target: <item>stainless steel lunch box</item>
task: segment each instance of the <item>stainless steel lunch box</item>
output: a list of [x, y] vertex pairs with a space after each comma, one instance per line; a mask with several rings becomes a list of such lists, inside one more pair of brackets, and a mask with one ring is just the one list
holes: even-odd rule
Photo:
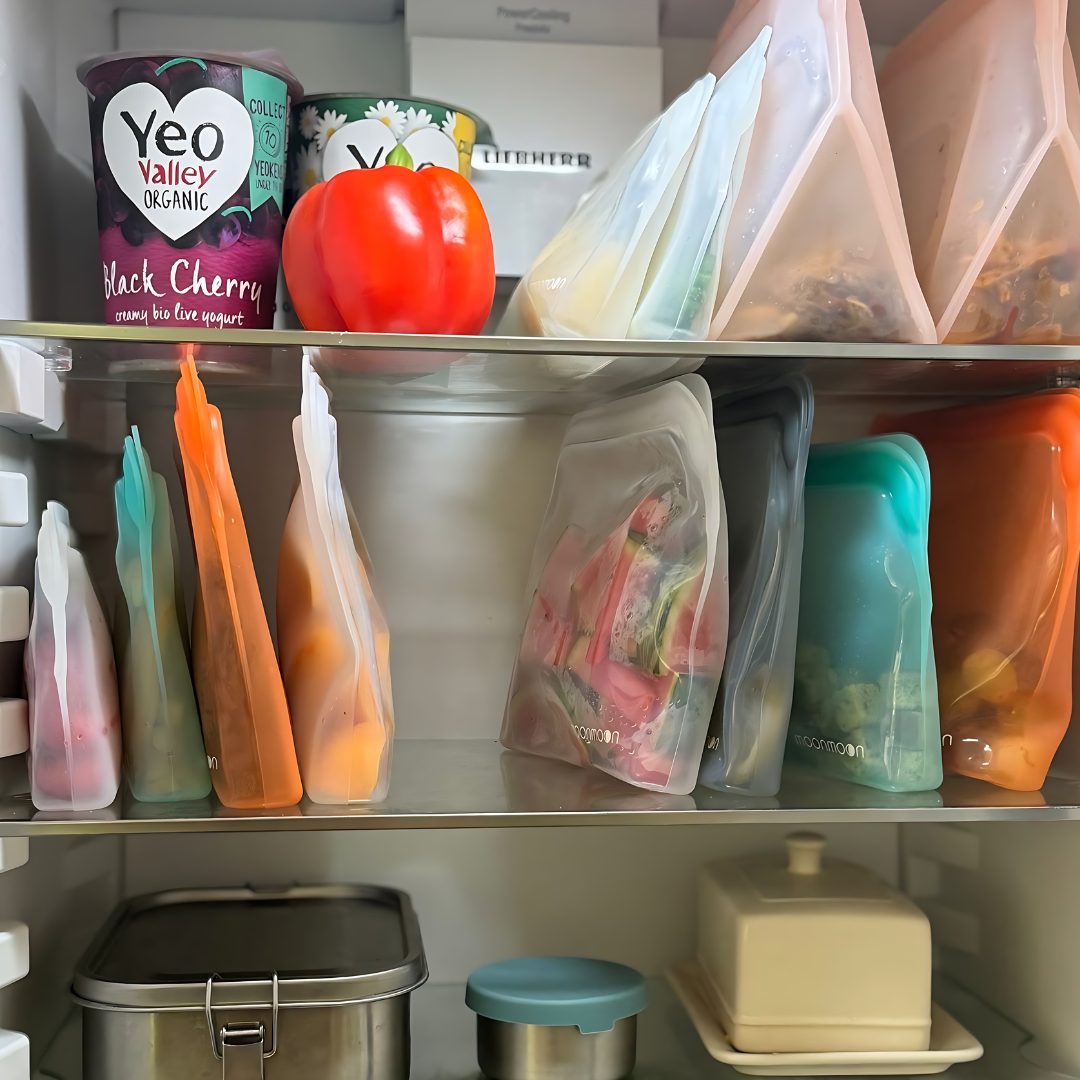
[[623, 1080], [633, 1069], [636, 1057], [637, 1015], [617, 1020], [610, 1031], [583, 1034], [577, 1026], [550, 1026], [504, 1022], [477, 1015], [477, 1051], [479, 1068], [489, 1080]]
[[120, 905], [77, 965], [71, 992], [83, 1009], [83, 1080], [408, 1080], [410, 1067], [409, 995], [428, 978], [418, 923], [406, 893], [370, 886], [322, 886], [260, 891], [244, 888], [182, 890], [141, 897]]

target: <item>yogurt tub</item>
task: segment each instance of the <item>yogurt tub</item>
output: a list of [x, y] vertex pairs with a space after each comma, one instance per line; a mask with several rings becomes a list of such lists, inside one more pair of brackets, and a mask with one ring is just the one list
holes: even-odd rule
[[117, 53], [83, 62], [77, 73], [88, 91], [106, 322], [116, 325], [185, 326], [203, 329], [271, 329], [283, 226], [287, 125], [291, 101], [302, 97], [303, 89], [277, 53], [175, 55], [163, 53]]
[[290, 206], [314, 185], [344, 170], [377, 167], [387, 164], [406, 164], [415, 169], [434, 164], [449, 168], [470, 179], [473, 145], [493, 142], [488, 125], [474, 115], [453, 105], [420, 99], [391, 98], [344, 92], [309, 95], [296, 103], [292, 110], [288, 180]]

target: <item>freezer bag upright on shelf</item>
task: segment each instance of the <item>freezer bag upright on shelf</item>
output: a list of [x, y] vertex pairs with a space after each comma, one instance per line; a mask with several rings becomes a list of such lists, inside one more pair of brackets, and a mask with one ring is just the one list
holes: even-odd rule
[[117, 654], [119, 658], [125, 768], [134, 798], [150, 802], [198, 799], [210, 794], [211, 784], [189, 664], [185, 601], [179, 570], [176, 534], [164, 477], [152, 471], [136, 426], [124, 444], [123, 473], [114, 488], [118, 533], [115, 563], [126, 603], [118, 610]]
[[721, 397], [714, 402], [714, 428], [728, 523], [730, 598], [728, 643], [723, 678], [715, 705], [699, 774], [699, 782], [713, 789], [759, 796], [775, 796], [779, 786], [792, 699], [804, 527], [803, 491], [813, 417], [813, 390], [807, 377], [797, 374], [763, 389]]
[[759, 109], [739, 193], [733, 208], [722, 255], [717, 308], [708, 337], [717, 339], [877, 342], [935, 342], [933, 324], [914, 271], [892, 156], [879, 101], [868, 38], [858, 0], [739, 0], [721, 30], [710, 69], [721, 78], [766, 25], [772, 28]]
[[727, 532], [707, 385], [694, 374], [634, 396], [597, 406], [572, 418], [560, 452], [552, 493], [535, 547], [528, 585], [530, 606], [510, 688], [500, 741], [508, 748], [594, 767], [640, 787], [686, 795], [693, 789], [723, 663], [727, 637]]
[[113, 649], [109, 631], [81, 553], [75, 548], [67, 510], [58, 502], [47, 503], [38, 536], [33, 617], [25, 652], [25, 672], [29, 704], [31, 794], [35, 808], [45, 811], [88, 811], [111, 805], [119, 788], [121, 764], [120, 714]]
[[911, 436], [898, 435], [810, 447], [804, 500], [806, 518], [794, 690], [787, 751], [791, 757], [827, 774], [893, 792], [932, 790], [941, 784], [942, 773], [936, 673], [931, 628], [931, 595], [927, 553], [931, 475], [923, 449]]
[[1066, 29], [1067, 0], [946, 0], [889, 55], [880, 75], [881, 98], [895, 157], [915, 265], [941, 340], [950, 343], [1080, 343], [1080, 91]]
[[280, 553], [277, 598], [277, 624], [280, 659], [302, 779], [308, 796], [316, 803], [357, 803], [381, 801], [386, 796], [390, 775], [393, 734], [393, 711], [389, 666], [389, 630], [374, 588], [370, 559], [340, 480], [336, 420], [329, 411], [329, 394], [305, 354], [300, 415], [293, 420], [293, 435], [301, 481], [288, 516]]
[[198, 573], [194, 610], [192, 644], [194, 674], [213, 786], [224, 806], [240, 809], [284, 807], [298, 803], [302, 790], [284, 690], [254, 570], [243, 519], [227, 458], [220, 411], [209, 405], [191, 354], [187, 355], [178, 385], [175, 423], [182, 460], [187, 503]]
[[1080, 390], [1064, 389], [976, 405], [878, 420], [878, 430], [902, 430], [916, 436], [926, 448], [934, 483], [929, 552], [935, 603], [933, 622], [938, 657], [943, 757], [947, 771], [977, 777], [1014, 790], [1039, 790], [1070, 721], [1072, 709], [1072, 659], [1078, 558], [1080, 554]]

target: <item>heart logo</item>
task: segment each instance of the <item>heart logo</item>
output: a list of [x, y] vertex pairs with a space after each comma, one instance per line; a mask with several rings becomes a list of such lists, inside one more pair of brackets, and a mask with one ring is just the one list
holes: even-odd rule
[[244, 104], [223, 91], [206, 86], [185, 94], [174, 111], [162, 92], [149, 83], [135, 83], [119, 91], [108, 104], [103, 123], [104, 153], [117, 184], [155, 227], [168, 238], [176, 241], [220, 210], [248, 177], [255, 143], [249, 113]]

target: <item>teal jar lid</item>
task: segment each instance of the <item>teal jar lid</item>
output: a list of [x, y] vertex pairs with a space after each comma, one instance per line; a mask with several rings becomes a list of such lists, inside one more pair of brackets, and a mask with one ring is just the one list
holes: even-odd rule
[[490, 1019], [511, 1023], [546, 1026], [577, 1026], [583, 1034], [610, 1031], [618, 1020], [639, 1013], [649, 1003], [643, 975], [628, 966], [606, 961], [572, 957], [532, 957], [504, 961], [479, 968], [467, 979], [466, 1004], [475, 1012]]

